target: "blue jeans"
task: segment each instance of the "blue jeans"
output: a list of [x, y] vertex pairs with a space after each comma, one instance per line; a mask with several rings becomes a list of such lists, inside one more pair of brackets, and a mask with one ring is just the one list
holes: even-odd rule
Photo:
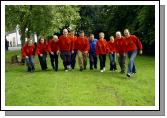
[[132, 51], [128, 52], [129, 63], [128, 64], [128, 72], [129, 74], [136, 73], [136, 69], [135, 65], [134, 60], [137, 55], [137, 50]]
[[89, 53], [89, 57], [90, 65], [90, 69], [93, 69], [93, 64], [94, 66], [94, 68], [97, 69], [97, 56], [98, 55]]
[[109, 54], [110, 66], [110, 70], [117, 70], [116, 65], [116, 53], [112, 53], [114, 54]]
[[35, 70], [34, 63], [34, 56], [32, 56], [34, 55], [30, 56], [27, 58], [25, 60], [27, 67], [28, 70], [26, 71], [30, 72]]

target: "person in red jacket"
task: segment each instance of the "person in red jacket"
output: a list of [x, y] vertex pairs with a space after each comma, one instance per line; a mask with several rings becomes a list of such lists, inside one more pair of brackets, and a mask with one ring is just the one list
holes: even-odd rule
[[51, 38], [51, 39], [48, 44], [48, 50], [50, 57], [51, 65], [53, 69], [53, 70], [58, 71], [58, 56], [60, 52], [59, 49], [60, 51], [59, 46], [59, 40], [57, 35], [53, 35]]
[[27, 67], [27, 71], [30, 72], [34, 72], [35, 70], [34, 61], [34, 57], [33, 53], [35, 49], [35, 47], [32, 40], [31, 39], [27, 41], [27, 43], [23, 46], [22, 51], [23, 58], [25, 58], [25, 60]]
[[47, 60], [46, 62], [47, 55], [47, 51], [48, 45], [45, 39], [42, 37], [41, 39], [40, 37], [38, 44], [37, 45], [36, 52], [38, 56], [40, 64], [42, 70], [46, 70], [47, 68]]
[[101, 32], [99, 34], [99, 39], [96, 44], [96, 55], [99, 56], [100, 64], [100, 71], [103, 72], [105, 71], [105, 68], [106, 56], [108, 49], [107, 41], [104, 39], [104, 34], [105, 33]]
[[136, 72], [136, 67], [134, 61], [134, 60], [137, 55], [138, 49], [140, 50], [139, 53], [142, 54], [142, 44], [138, 38], [134, 35], [131, 35], [128, 29], [126, 29], [125, 28], [124, 33], [127, 43], [128, 47], [127, 51], [128, 51], [127, 55], [128, 54], [129, 61], [128, 65], [128, 69], [127, 76], [129, 77], [132, 75], [130, 74], [135, 74]]
[[66, 29], [63, 30], [63, 36], [62, 34], [59, 38], [59, 42], [60, 54], [62, 60], [63, 60], [64, 69], [67, 73], [68, 70], [71, 70], [71, 56], [72, 42], [68, 34], [68, 30]]
[[71, 55], [71, 66], [73, 70], [75, 67], [76, 61], [76, 57], [77, 51], [76, 44], [77, 36], [75, 36], [75, 31], [74, 30], [70, 30], [70, 31], [69, 35], [72, 42]]
[[90, 46], [89, 48], [89, 43], [87, 38], [84, 33], [84, 31], [81, 31], [78, 38], [77, 39], [76, 43], [76, 47], [78, 51], [77, 52], [78, 56], [78, 60], [80, 67], [80, 71], [84, 70], [82, 69], [86, 70], [87, 63], [87, 59], [88, 53]]
[[108, 50], [110, 62], [110, 71], [116, 71], [117, 70], [116, 63], [116, 50], [114, 38], [113, 36], [110, 36], [110, 41], [108, 41]]
[[127, 43], [125, 37], [122, 36], [120, 31], [117, 31], [116, 34], [116, 38], [115, 43], [116, 49], [118, 56], [118, 60], [121, 70], [121, 72], [119, 73], [124, 74], [125, 72], [125, 68], [126, 70], [125, 66], [126, 62], [127, 48]]

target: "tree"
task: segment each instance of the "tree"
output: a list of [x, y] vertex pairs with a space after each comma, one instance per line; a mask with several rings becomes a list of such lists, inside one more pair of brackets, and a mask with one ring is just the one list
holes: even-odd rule
[[26, 29], [28, 29], [27, 33], [29, 34], [35, 32], [39, 35], [43, 35], [46, 36], [51, 35], [56, 32], [60, 32], [60, 29], [67, 25], [72, 27], [75, 28], [75, 24], [77, 23], [80, 18], [79, 12], [79, 7], [77, 6], [59, 6], [39, 5], [9, 5], [5, 7], [5, 23], [6, 31], [10, 31], [14, 29], [18, 23], [20, 30], [21, 35], [21, 39], [22, 47], [25, 41], [26, 31]]

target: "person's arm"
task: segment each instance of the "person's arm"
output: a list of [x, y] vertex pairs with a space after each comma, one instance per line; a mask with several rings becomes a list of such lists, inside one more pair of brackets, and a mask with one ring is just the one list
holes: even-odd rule
[[135, 36], [134, 36], [136, 40], [137, 46], [139, 49], [139, 54], [142, 54], [142, 51], [143, 49], [141, 41]]

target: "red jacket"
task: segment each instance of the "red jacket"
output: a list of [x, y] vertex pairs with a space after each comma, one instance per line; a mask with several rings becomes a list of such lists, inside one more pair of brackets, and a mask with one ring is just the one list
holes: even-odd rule
[[77, 50], [76, 41], [77, 41], [77, 37], [75, 35], [74, 37], [70, 36], [71, 42], [72, 40], [72, 45], [71, 50]]
[[59, 45], [60, 51], [63, 51], [70, 52], [72, 48], [72, 42], [69, 36], [65, 37], [66, 36], [62, 35], [59, 37]]
[[75, 44], [76, 44], [75, 47], [76, 45], [76, 49], [82, 52], [89, 51], [90, 48], [88, 40], [86, 36], [84, 38], [78, 37]]
[[38, 43], [36, 51], [37, 55], [43, 54], [47, 52], [48, 48], [48, 44], [46, 43]]
[[32, 46], [30, 46], [26, 43], [23, 47], [22, 50], [22, 54], [24, 59], [26, 56], [32, 56], [34, 53], [35, 49], [35, 45], [33, 43]]
[[127, 41], [126, 40], [123, 36], [119, 39], [116, 38], [115, 42], [116, 50], [118, 53], [127, 53]]
[[142, 49], [142, 45], [139, 39], [134, 35], [130, 35], [130, 37], [128, 38], [126, 38], [128, 47], [127, 51], [133, 51], [138, 49], [138, 47], [141, 51]]
[[116, 52], [115, 41], [113, 42], [109, 41], [107, 42], [108, 48], [108, 53], [112, 53]]
[[96, 44], [96, 53], [97, 55], [102, 54], [107, 54], [108, 50], [108, 47], [107, 42], [104, 38], [103, 40], [99, 39]]
[[59, 41], [55, 42], [55, 41], [51, 39], [48, 44], [48, 50], [49, 54], [51, 52], [57, 52], [59, 49], [60, 51], [59, 46]]

